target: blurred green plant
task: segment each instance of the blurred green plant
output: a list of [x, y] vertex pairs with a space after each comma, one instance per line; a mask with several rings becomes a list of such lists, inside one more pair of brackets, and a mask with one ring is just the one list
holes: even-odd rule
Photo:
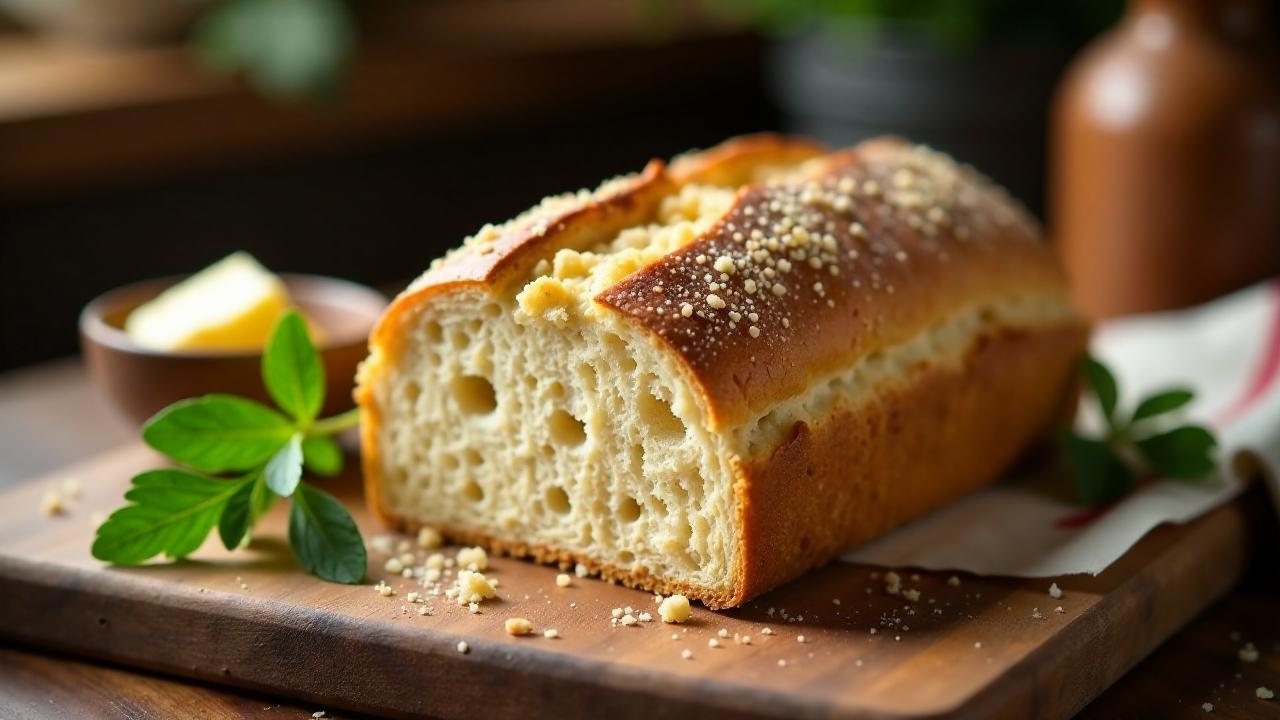
[[946, 49], [964, 51], [992, 42], [1035, 42], [1048, 39], [1082, 42], [1119, 19], [1123, 6], [1122, 0], [1074, 0], [1070, 2], [1028, 2], [1024, 0], [702, 0], [703, 5], [714, 15], [741, 22], [745, 21], [770, 34], [788, 34], [817, 28], [836, 35], [864, 37], [892, 30], [913, 32]]
[[331, 96], [339, 88], [357, 36], [352, 15], [343, 0], [220, 0], [196, 25], [194, 37], [195, 50], [205, 65], [220, 73], [243, 73], [251, 84], [262, 93], [277, 97], [320, 99]]
[[1059, 443], [1071, 471], [1077, 495], [1082, 502], [1093, 506], [1113, 501], [1136, 489], [1141, 476], [1188, 482], [1204, 482], [1216, 466], [1214, 452], [1218, 442], [1205, 426], [1182, 422], [1178, 412], [1194, 399], [1194, 391], [1179, 386], [1154, 392], [1141, 399], [1131, 413], [1120, 409], [1118, 383], [1112, 371], [1094, 357], [1085, 358], [1082, 373], [1088, 390], [1095, 400], [1106, 429], [1097, 437], [1066, 430], [1059, 436]]

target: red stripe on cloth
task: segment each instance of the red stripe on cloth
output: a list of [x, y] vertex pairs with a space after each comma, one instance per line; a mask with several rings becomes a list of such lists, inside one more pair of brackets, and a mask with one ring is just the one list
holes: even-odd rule
[[1054, 527], [1064, 530], [1073, 530], [1088, 526], [1113, 508], [1120, 500], [1115, 500], [1100, 505], [1087, 508], [1058, 518], [1054, 523]]
[[[1271, 298], [1272, 317], [1260, 361], [1251, 381], [1240, 396], [1210, 423], [1219, 428], [1225, 427], [1237, 420], [1263, 396], [1280, 374], [1280, 277], [1269, 282], [1268, 288]], [[1132, 493], [1125, 498], [1068, 514], [1055, 521], [1054, 526], [1060, 529], [1078, 529], [1089, 525], [1104, 515], [1122, 500], [1131, 497]], [[1134, 492], [1139, 492], [1145, 483], [1140, 483]]]
[[1222, 427], [1230, 424], [1241, 416], [1261, 398], [1280, 373], [1280, 279], [1270, 281], [1269, 286], [1272, 302], [1272, 318], [1267, 339], [1264, 345], [1260, 363], [1255, 371], [1253, 379], [1240, 397], [1213, 421], [1214, 425]]

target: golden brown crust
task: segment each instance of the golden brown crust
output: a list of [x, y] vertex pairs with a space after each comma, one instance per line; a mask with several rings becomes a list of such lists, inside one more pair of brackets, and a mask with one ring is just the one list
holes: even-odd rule
[[768, 458], [748, 468], [739, 501], [744, 577], [734, 599], [740, 603], [979, 487], [1001, 476], [1033, 441], [1047, 433], [1061, 420], [1063, 399], [1073, 394], [1075, 369], [1088, 335], [1080, 324], [1070, 323], [1036, 331], [1010, 331], [980, 340], [960, 371], [944, 367], [927, 367], [909, 383], [890, 390], [851, 412], [836, 413], [814, 427], [799, 422]]
[[735, 187], [757, 181], [762, 170], [799, 163], [828, 153], [828, 148], [809, 139], [762, 133], [734, 138], [709, 149], [685, 154], [673, 159], [669, 172], [678, 184], [702, 184]]
[[472, 289], [497, 292], [509, 282], [526, 277], [538, 260], [549, 257], [562, 248], [584, 249], [611, 237], [624, 228], [644, 222], [653, 215], [660, 200], [675, 191], [675, 187], [662, 161], [654, 160], [638, 175], [601, 189], [587, 198], [575, 199], [546, 212], [534, 212], [496, 231], [492, 239], [465, 246], [436, 262], [391, 303], [371, 335], [370, 346], [379, 346], [394, 355], [396, 351], [397, 328], [408, 313], [439, 293]]
[[[728, 213], [702, 237], [597, 295], [596, 301], [629, 316], [664, 340], [686, 363], [709, 404], [713, 428], [734, 425], [807, 388], [818, 377], [849, 365], [868, 353], [900, 343], [963, 307], [1018, 295], [1063, 295], [1064, 280], [1034, 221], [996, 188], [930, 153], [895, 140], [879, 140], [831, 155], [811, 180], [745, 187]], [[777, 230], [780, 222], [804, 227], [804, 242], [786, 241], [797, 233]], [[726, 276], [713, 267], [719, 258], [731, 258], [736, 269]]]
[[733, 139], [706, 151], [685, 155], [674, 160], [670, 170], [662, 160], [652, 160], [640, 174], [607, 186], [597, 192], [542, 213], [534, 212], [498, 230], [491, 241], [466, 246], [437, 262], [394, 300], [371, 337], [371, 344], [392, 342], [393, 329], [405, 313], [438, 293], [467, 287], [495, 291], [510, 280], [525, 278], [538, 260], [551, 257], [560, 248], [584, 249], [610, 238], [625, 227], [643, 223], [653, 216], [660, 201], [683, 184], [701, 183], [738, 185], [746, 181], [754, 169], [764, 166], [781, 166], [821, 155], [826, 149], [810, 140], [767, 134], [758, 134]]

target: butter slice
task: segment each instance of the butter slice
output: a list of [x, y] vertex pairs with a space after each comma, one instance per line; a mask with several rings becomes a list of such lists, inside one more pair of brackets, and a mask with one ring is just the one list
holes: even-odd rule
[[146, 348], [164, 351], [196, 350], [233, 351], [259, 350], [263, 348], [276, 322], [290, 304], [284, 283], [246, 252], [236, 252], [179, 283], [133, 311], [126, 320], [125, 330], [134, 341]]

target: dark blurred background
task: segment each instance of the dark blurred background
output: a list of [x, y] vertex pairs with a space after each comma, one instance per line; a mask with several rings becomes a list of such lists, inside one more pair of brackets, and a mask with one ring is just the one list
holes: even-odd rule
[[893, 131], [940, 147], [994, 175], [1038, 213], [1044, 209], [1046, 107], [1055, 84], [1073, 53], [1120, 15], [1122, 3], [1100, 0], [1065, 3], [728, 0], [193, 0], [0, 0], [0, 370], [75, 352], [77, 312], [96, 293], [142, 278], [192, 272], [237, 249], [250, 250], [271, 270], [333, 274], [393, 290], [485, 222], [504, 220], [548, 194], [583, 187], [663, 157], [742, 133], [774, 129], [812, 134], [835, 144]]

